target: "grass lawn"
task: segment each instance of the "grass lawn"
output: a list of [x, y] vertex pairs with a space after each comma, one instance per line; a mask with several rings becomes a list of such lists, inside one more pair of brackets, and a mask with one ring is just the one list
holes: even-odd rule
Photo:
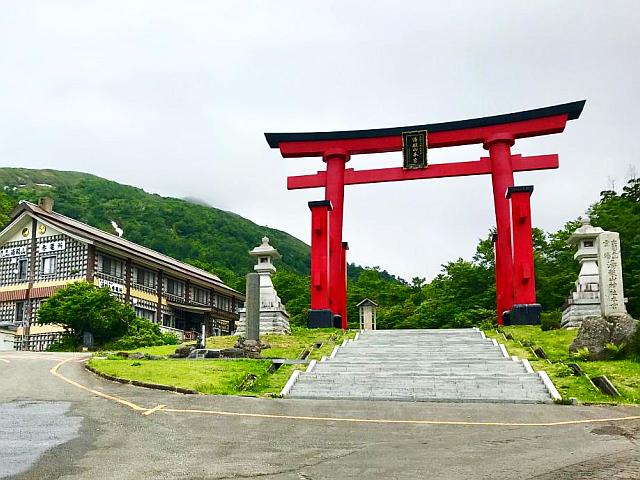
[[[113, 360], [92, 358], [89, 362], [91, 366], [100, 371], [120, 378], [181, 387], [191, 389], [208, 394], [231, 395], [264, 395], [268, 393], [279, 394], [290, 375], [292, 369], [284, 366], [273, 374], [268, 374], [267, 370], [272, 363], [267, 360], [250, 360], [246, 359], [236, 360], [191, 360], [177, 359], [155, 360], [133, 360], [129, 359]], [[239, 389], [240, 385], [248, 374], [254, 374], [257, 378], [254, 383], [245, 389]]]
[[[576, 397], [581, 403], [640, 403], [640, 363], [628, 360], [585, 361], [572, 355], [568, 350], [569, 346], [577, 334], [577, 330], [570, 330], [562, 329], [558, 330], [542, 331], [539, 326], [510, 326], [501, 328], [504, 332], [513, 336], [513, 340], [507, 340], [493, 329], [484, 331], [488, 337], [496, 338], [500, 343], [504, 343], [509, 354], [528, 359], [535, 370], [545, 370], [558, 389], [563, 398]], [[602, 393], [584, 376], [578, 377], [573, 375], [565, 363], [577, 363], [589, 378], [605, 374], [616, 387], [620, 393], [621, 397], [611, 397]], [[535, 357], [531, 350], [531, 346], [537, 346], [542, 347], [550, 362]]]
[[[312, 347], [317, 342], [323, 342], [323, 346], [319, 349], [313, 349], [309, 358], [319, 360], [322, 355], [329, 355], [335, 345], [346, 339], [355, 337], [355, 332], [344, 332], [333, 329], [316, 329], [294, 328], [291, 335], [262, 335], [261, 339], [269, 343], [272, 348], [261, 351], [264, 358], [297, 358], [304, 349]], [[235, 336], [207, 337], [207, 349], [221, 349], [233, 347], [239, 337]], [[164, 345], [160, 346], [145, 347], [129, 350], [131, 352], [140, 352], [152, 355], [169, 355], [175, 352], [177, 345]], [[333, 334], [338, 338], [333, 342], [327, 342]]]
[[[272, 362], [268, 360], [227, 360], [223, 359], [199, 360], [172, 359], [160, 360], [146, 360], [118, 359], [112, 358], [94, 358], [90, 360], [90, 365], [97, 370], [121, 378], [193, 389], [205, 394], [244, 395], [254, 395], [279, 394], [292, 372], [294, 368], [305, 369], [306, 365], [284, 365], [271, 375], [267, 371]], [[270, 343], [272, 348], [262, 351], [264, 358], [285, 358], [296, 359], [305, 348], [312, 350], [308, 359], [319, 359], [324, 355], [330, 355], [333, 348], [345, 339], [354, 337], [356, 332], [347, 332], [331, 329], [312, 329], [301, 328], [293, 330], [292, 335], [263, 335], [262, 339]], [[227, 336], [207, 338], [207, 347], [212, 349], [233, 347], [238, 337]], [[176, 345], [139, 348], [132, 351], [156, 355], [168, 355], [175, 351]], [[253, 383], [245, 388], [239, 388], [249, 373], [257, 377]], [[315, 344], [320, 342], [324, 344], [319, 348], [315, 348]]]

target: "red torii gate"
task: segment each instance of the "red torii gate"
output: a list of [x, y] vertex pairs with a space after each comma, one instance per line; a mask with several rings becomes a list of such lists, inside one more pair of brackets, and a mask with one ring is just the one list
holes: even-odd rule
[[[567, 120], [579, 119], [585, 100], [508, 114], [434, 124], [379, 129], [301, 133], [264, 133], [270, 148], [279, 148], [283, 157], [322, 157], [327, 169], [314, 174], [288, 177], [288, 190], [325, 187], [325, 201], [308, 202], [312, 212], [311, 269], [311, 308], [308, 319], [308, 326], [333, 326], [333, 316], [338, 314], [343, 330], [347, 327], [346, 302], [346, 244], [342, 240], [344, 185], [447, 177], [490, 174], [492, 179], [497, 234], [495, 239], [496, 269], [496, 298], [499, 324], [510, 317], [504, 313], [511, 312], [511, 321], [515, 323], [537, 323], [540, 308], [535, 301], [535, 291], [529, 196], [534, 188], [530, 186], [514, 186], [513, 172], [552, 169], [559, 167], [558, 154], [525, 157], [510, 154], [516, 139], [560, 133], [564, 130]], [[428, 148], [437, 148], [481, 143], [490, 155], [473, 161], [429, 165], [420, 169], [389, 168], [362, 170], [347, 169], [346, 164], [351, 155], [403, 151], [403, 132], [428, 130]]]

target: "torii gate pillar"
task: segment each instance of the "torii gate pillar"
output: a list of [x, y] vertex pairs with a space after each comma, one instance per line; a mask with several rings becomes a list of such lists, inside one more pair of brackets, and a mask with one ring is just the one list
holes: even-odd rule
[[327, 166], [326, 175], [325, 200], [330, 201], [333, 209], [330, 215], [329, 265], [330, 285], [329, 291], [331, 300], [333, 298], [332, 309], [340, 317], [341, 326], [344, 331], [347, 327], [346, 306], [346, 277], [344, 268], [345, 256], [343, 249], [342, 233], [343, 229], [344, 181], [346, 163], [350, 158], [349, 152], [343, 149], [330, 149], [324, 152], [323, 159]]
[[535, 324], [540, 322], [541, 305], [536, 302], [533, 247], [530, 199], [534, 187], [530, 185], [509, 187], [506, 197], [510, 203], [511, 217], [513, 273], [513, 305], [508, 324]]
[[513, 303], [513, 265], [511, 251], [511, 223], [509, 202], [505, 196], [508, 189], [514, 185], [513, 169], [510, 149], [515, 141], [513, 134], [500, 133], [493, 135], [486, 140], [483, 145], [489, 152], [491, 164], [491, 174], [497, 231], [496, 252], [496, 290], [497, 294], [496, 303], [498, 318], [502, 320], [505, 313], [511, 310]]

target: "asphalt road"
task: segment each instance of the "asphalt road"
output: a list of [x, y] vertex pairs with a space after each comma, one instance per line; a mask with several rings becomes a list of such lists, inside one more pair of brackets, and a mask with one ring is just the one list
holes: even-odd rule
[[[598, 422], [593, 420], [640, 415], [640, 408], [539, 405], [458, 404], [287, 400], [176, 394], [108, 382], [86, 371], [76, 354], [0, 353], [0, 478], [43, 479], [211, 479], [254, 478], [281, 479], [546, 479], [640, 479], [640, 419]], [[49, 371], [63, 360], [68, 360], [57, 369], [59, 376]], [[584, 422], [557, 424], [551, 422]]]

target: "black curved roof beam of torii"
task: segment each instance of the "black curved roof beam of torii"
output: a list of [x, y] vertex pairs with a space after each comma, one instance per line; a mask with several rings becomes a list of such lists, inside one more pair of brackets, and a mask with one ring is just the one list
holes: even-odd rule
[[567, 121], [579, 118], [587, 100], [583, 100], [563, 104], [506, 114], [463, 120], [439, 123], [388, 128], [323, 132], [285, 133], [264, 133], [270, 148], [280, 148], [283, 157], [321, 156], [327, 150], [333, 148], [346, 148], [351, 154], [397, 151], [402, 150], [402, 132], [425, 130], [429, 131], [429, 147], [434, 148], [479, 143], [483, 143], [486, 138], [498, 133], [512, 133], [516, 139], [563, 132]]

